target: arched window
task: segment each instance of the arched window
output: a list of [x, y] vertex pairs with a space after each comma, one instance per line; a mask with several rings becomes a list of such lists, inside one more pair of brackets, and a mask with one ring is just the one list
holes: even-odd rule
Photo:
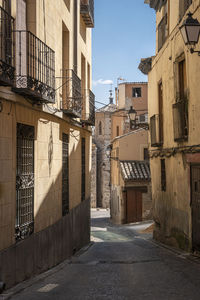
[[102, 124], [100, 120], [98, 127], [99, 136], [100, 135], [102, 135]]

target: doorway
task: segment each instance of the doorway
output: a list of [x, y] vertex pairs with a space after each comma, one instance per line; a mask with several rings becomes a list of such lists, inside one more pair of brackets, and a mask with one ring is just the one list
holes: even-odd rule
[[191, 199], [192, 219], [192, 237], [193, 249], [196, 250], [200, 251], [200, 165], [192, 165], [191, 168]]
[[137, 222], [142, 221], [142, 193], [140, 190], [134, 189], [127, 189], [127, 193], [126, 210], [126, 222], [129, 223]]

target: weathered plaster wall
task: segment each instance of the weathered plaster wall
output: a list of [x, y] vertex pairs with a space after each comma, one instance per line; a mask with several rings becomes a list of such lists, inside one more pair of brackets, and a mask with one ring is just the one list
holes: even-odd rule
[[[158, 113], [158, 84], [162, 79], [163, 89], [163, 105], [164, 139], [163, 148], [171, 148], [181, 146], [186, 146], [199, 144], [199, 121], [200, 113], [199, 90], [200, 68], [200, 60], [197, 54], [190, 54], [189, 50], [184, 44], [179, 28], [185, 17], [177, 24], [179, 17], [177, 1], [170, 1], [170, 35], [159, 52], [153, 60], [152, 65], [152, 69], [149, 74], [149, 87], [148, 91], [149, 105], [149, 117]], [[166, 191], [161, 191], [160, 172], [160, 158], [151, 158], [152, 190], [153, 198], [154, 216], [156, 223], [155, 237], [183, 248], [187, 249], [191, 249], [192, 231], [191, 225], [190, 188], [190, 177], [189, 172], [190, 168], [190, 164], [186, 162], [186, 158], [185, 154], [177, 154], [169, 158], [165, 157], [167, 185]], [[172, 105], [176, 102], [178, 93], [178, 85], [177, 81], [178, 73], [178, 67], [177, 60], [180, 56], [185, 57], [186, 65], [187, 92], [186, 96], [188, 100], [188, 118], [189, 122], [188, 127], [189, 128], [188, 141], [178, 143], [174, 141]], [[189, 10], [194, 13], [194, 18], [200, 19], [200, 0], [194, 0]], [[158, 13], [157, 24], [160, 17]], [[156, 148], [150, 148], [151, 151]]]

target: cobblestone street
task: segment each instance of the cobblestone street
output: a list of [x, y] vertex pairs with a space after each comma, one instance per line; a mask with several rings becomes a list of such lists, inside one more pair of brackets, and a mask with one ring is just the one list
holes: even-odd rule
[[[21, 300], [48, 299], [78, 299], [82, 300], [89, 299], [116, 299], [131, 299], [142, 300], [147, 299], [158, 300], [180, 300], [187, 299], [195, 300], [199, 299], [200, 291], [200, 261], [185, 253], [176, 251], [162, 246], [152, 241], [151, 226], [152, 222], [145, 222], [132, 225], [125, 225], [115, 226], [110, 223], [109, 216], [109, 211], [103, 210], [98, 211], [92, 210], [91, 237], [92, 243], [88, 248], [80, 251], [76, 256], [57, 267], [39, 277], [20, 285], [14, 290], [19, 292], [13, 295], [11, 299]], [[6, 293], [12, 292], [12, 289]]]

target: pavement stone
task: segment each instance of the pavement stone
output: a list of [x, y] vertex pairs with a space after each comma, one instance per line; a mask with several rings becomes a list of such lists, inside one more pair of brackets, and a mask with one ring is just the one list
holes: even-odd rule
[[145, 233], [145, 229], [152, 225], [152, 221], [125, 225], [114, 225], [110, 222], [108, 210], [91, 210], [91, 236], [92, 241], [88, 247], [83, 249], [69, 260], [47, 272], [18, 286], [2, 295], [0, 299], [9, 299], [24, 300], [46, 299], [71, 300], [75, 299], [86, 300], [99, 300], [103, 299], [110, 300], [122, 300], [126, 299], [143, 300], [195, 300], [200, 299], [200, 259], [182, 251], [180, 251], [153, 241], [151, 232]]

